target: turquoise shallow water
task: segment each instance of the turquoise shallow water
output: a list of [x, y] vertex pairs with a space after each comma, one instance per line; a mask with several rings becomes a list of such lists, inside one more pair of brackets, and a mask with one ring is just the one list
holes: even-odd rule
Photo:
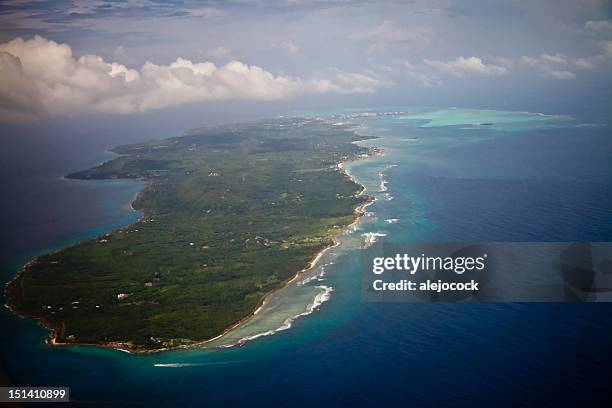
[[[46, 332], [29, 320], [16, 318], [6, 311], [1, 312], [3, 378], [18, 385], [70, 385], [72, 397], [84, 405], [125, 406], [160, 404], [169, 406], [272, 405], [314, 406], [359, 405], [437, 406], [482, 404], [501, 406], [528, 400], [539, 406], [582, 405], [608, 393], [612, 308], [607, 304], [386, 304], [361, 301], [361, 264], [359, 253], [364, 234], [373, 233], [390, 242], [471, 240], [490, 241], [610, 241], [612, 236], [611, 142], [609, 125], [585, 126], [580, 120], [561, 117], [472, 110], [441, 110], [399, 116], [348, 117], [363, 134], [382, 137], [363, 144], [384, 147], [386, 155], [351, 163], [347, 170], [377, 198], [358, 230], [343, 237], [344, 243], [322, 259], [325, 275], [305, 285], [332, 287], [331, 298], [310, 315], [294, 320], [291, 328], [232, 348], [209, 350], [182, 350], [143, 357], [89, 347], [50, 349], [40, 343]], [[131, 222], [138, 216], [126, 207], [137, 186], [128, 183], [109, 187], [98, 185], [76, 187], [97, 195], [78, 223], [83, 227], [79, 233], [70, 232], [66, 240], [57, 240], [58, 231], [37, 248], [13, 246], [12, 256], [3, 262], [3, 276], [10, 277], [17, 265], [31, 254]], [[310, 300], [287, 295], [284, 301], [288, 308], [286, 316], [278, 307], [276, 320], [259, 326], [257, 331], [273, 329]]]

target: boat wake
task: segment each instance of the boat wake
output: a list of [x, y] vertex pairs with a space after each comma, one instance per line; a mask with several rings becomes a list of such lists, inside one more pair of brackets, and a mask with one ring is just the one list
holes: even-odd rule
[[158, 363], [154, 364], [154, 367], [165, 368], [178, 368], [193, 367], [197, 367], [211, 365], [221, 365], [235, 363], [239, 361], [217, 361], [219, 362], [196, 363], [188, 362], [190, 363]]

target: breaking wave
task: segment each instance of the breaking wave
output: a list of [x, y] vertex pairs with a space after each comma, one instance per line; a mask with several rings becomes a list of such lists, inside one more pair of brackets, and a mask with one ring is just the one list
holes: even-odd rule
[[387, 234], [379, 232], [368, 232], [361, 235], [364, 237], [364, 243], [363, 241], [362, 249], [366, 249], [373, 245], [373, 244], [377, 242], [379, 237], [383, 237], [387, 235]]
[[273, 335], [281, 331], [288, 330], [296, 319], [300, 317], [310, 315], [320, 307], [320, 305], [330, 299], [330, 295], [333, 290], [331, 286], [320, 285], [316, 287], [321, 289], [320, 293], [316, 295], [312, 303], [308, 306], [304, 312], [297, 314], [286, 319], [281, 326], [276, 329], [270, 330], [260, 333], [242, 338], [234, 343], [220, 346], [220, 347], [227, 348], [235, 346], [240, 346], [249, 341], [263, 337]]
[[314, 281], [324, 281], [325, 279], [326, 273], [326, 269], [328, 266], [333, 264], [333, 262], [329, 262], [317, 268], [317, 273], [313, 274], [313, 275], [306, 278], [297, 283], [297, 286], [302, 286]]

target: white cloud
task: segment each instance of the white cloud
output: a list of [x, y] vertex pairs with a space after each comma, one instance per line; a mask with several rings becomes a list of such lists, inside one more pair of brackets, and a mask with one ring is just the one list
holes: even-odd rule
[[300, 48], [291, 41], [285, 41], [287, 42], [283, 42], [281, 45], [288, 53], [294, 55], [298, 53]]
[[612, 41], [600, 41], [598, 45], [603, 49], [603, 53], [582, 57], [571, 57], [558, 53], [555, 54], [543, 53], [536, 57], [528, 56], [521, 56], [519, 62], [532, 68], [539, 74], [545, 78], [561, 80], [570, 80], [576, 78], [575, 70], [591, 70], [600, 69], [609, 65], [612, 55]]
[[42, 115], [71, 115], [85, 112], [130, 113], [190, 103], [229, 100], [279, 100], [306, 93], [336, 92], [347, 93], [372, 92], [376, 87], [384, 85], [381, 81], [362, 74], [337, 71], [330, 73], [332, 78], [321, 78], [305, 79], [273, 74], [257, 66], [250, 66], [238, 61], [233, 61], [221, 66], [208, 62], [194, 62], [181, 58], [168, 65], [158, 65], [147, 61], [140, 69], [129, 69], [123, 64], [107, 62], [97, 55], [85, 55], [78, 58], [74, 57], [70, 46], [37, 36], [28, 40], [19, 38], [0, 45], [0, 120], [33, 118]]
[[97, 10], [97, 9], [106, 5], [104, 0], [80, 0], [82, 1], [72, 3], [71, 7], [65, 10], [65, 14], [78, 14], [85, 15], [94, 14]]
[[576, 75], [572, 72], [565, 70], [550, 70], [549, 75], [555, 79], [562, 80], [566, 80], [575, 79]]
[[288, 41], [284, 41], [277, 43], [272, 43], [271, 46], [273, 48], [279, 49], [290, 55], [297, 55], [299, 52], [299, 48], [293, 41], [287, 40]]
[[332, 76], [335, 89], [336, 92], [349, 93], [371, 93], [380, 87], [392, 85], [392, 82], [380, 79], [359, 73], [351, 72], [345, 72], [336, 70], [335, 74]]
[[363, 33], [353, 34], [349, 38], [353, 40], [370, 44], [369, 51], [376, 51], [384, 49], [391, 45], [396, 45], [414, 43], [429, 43], [433, 36], [433, 30], [429, 27], [414, 27], [408, 28], [402, 27], [388, 20], [384, 20], [380, 25], [369, 31]]
[[492, 64], [486, 64], [479, 58], [474, 56], [466, 58], [462, 56], [455, 59], [445, 62], [437, 60], [424, 59], [424, 63], [430, 67], [442, 73], [459, 78], [463, 78], [471, 76], [492, 76], [503, 75], [507, 73], [507, 69], [504, 67]]
[[215, 18], [220, 17], [226, 15], [223, 11], [219, 9], [211, 7], [205, 7], [201, 8], [197, 8], [189, 9], [187, 11], [190, 15], [194, 17]]
[[598, 20], [596, 21], [587, 21], [585, 24], [585, 28], [601, 35], [606, 36], [612, 36], [612, 21], [608, 20]]
[[219, 46], [215, 48], [208, 51], [207, 51], [205, 55], [210, 58], [212, 58], [216, 60], [228, 58], [231, 56], [232, 52], [229, 48], [223, 46]]
[[[537, 57], [522, 56], [521, 61], [522, 63], [532, 67], [541, 75], [546, 78], [560, 80], [568, 80], [575, 79], [576, 76], [573, 72], [569, 71], [569, 67], [573, 62], [564, 55], [559, 53], [555, 54], [550, 54], [544, 53]], [[576, 65], [579, 67], [584, 67], [587, 62], [580, 60], [576, 60]]]
[[595, 62], [594, 58], [578, 58], [574, 61], [574, 65], [578, 68], [585, 69], [594, 69], [596, 65]]
[[128, 57], [127, 50], [121, 45], [120, 45], [114, 49], [113, 54], [114, 58], [118, 59], [120, 61], [124, 61], [128, 59]]
[[404, 69], [404, 73], [420, 82], [427, 87], [435, 87], [443, 85], [445, 78], [464, 79], [470, 77], [488, 77], [504, 75], [508, 73], [508, 69], [502, 66], [483, 62], [481, 58], [475, 56], [467, 57], [460, 56], [452, 60], [446, 61], [425, 59], [421, 64], [415, 64], [405, 61], [398, 61]]
[[420, 82], [427, 87], [437, 87], [443, 85], [443, 82], [437, 74], [428, 69], [421, 65], [415, 65], [408, 62], [402, 62], [402, 64], [405, 69], [406, 74], [410, 77], [415, 79]]
[[601, 44], [600, 45], [603, 49], [607, 57], [612, 57], [612, 41], [603, 41], [599, 43]]

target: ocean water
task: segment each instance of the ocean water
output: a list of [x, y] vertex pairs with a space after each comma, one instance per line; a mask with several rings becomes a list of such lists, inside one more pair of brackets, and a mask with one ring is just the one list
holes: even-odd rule
[[[609, 386], [612, 375], [612, 304], [510, 303], [372, 303], [361, 300], [360, 248], [367, 238], [401, 243], [419, 241], [612, 241], [612, 135], [609, 122], [525, 113], [458, 109], [433, 110], [405, 108], [401, 116], [349, 117], [361, 134], [381, 137], [360, 144], [385, 148], [385, 155], [347, 164], [347, 171], [377, 199], [354, 231], [347, 231], [340, 239], [342, 245], [327, 252], [312, 271], [275, 298], [253, 321], [217, 344], [240, 343], [237, 347], [173, 351], [144, 357], [89, 347], [49, 348], [41, 344], [46, 332], [30, 320], [15, 317], [7, 311], [0, 313], [2, 381], [18, 385], [69, 385], [72, 398], [86, 406], [134, 406], [156, 404], [171, 406], [391, 406], [519, 406], [529, 403], [539, 406], [588, 406], [610, 396]], [[75, 197], [90, 197], [77, 213], [80, 199], [68, 200], [62, 209], [47, 208], [50, 218], [59, 220], [50, 234], [35, 241], [13, 239], [2, 263], [2, 277], [8, 281], [20, 263], [35, 254], [132, 222], [138, 215], [128, 208], [137, 183], [67, 185], [62, 179], [50, 189], [76, 189]], [[33, 231], [31, 223], [14, 221], [12, 236], [25, 238]], [[45, 206], [38, 203], [28, 209], [38, 215]], [[74, 206], [76, 222], [71, 222], [68, 206]], [[286, 320], [307, 311], [309, 315]]]

